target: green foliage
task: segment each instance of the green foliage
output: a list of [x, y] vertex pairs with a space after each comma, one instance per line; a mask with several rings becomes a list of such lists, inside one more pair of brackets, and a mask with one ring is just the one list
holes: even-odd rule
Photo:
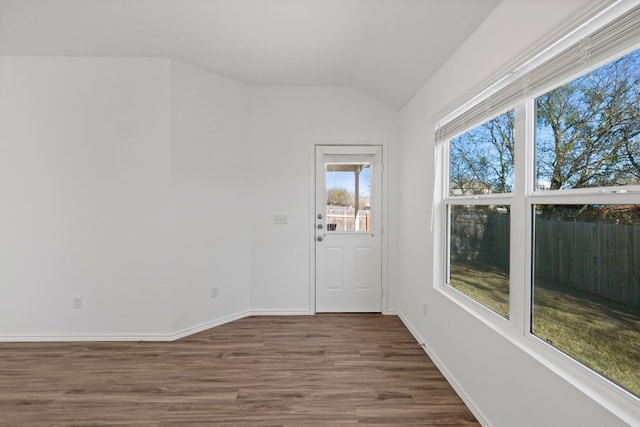
[[354, 196], [351, 192], [344, 188], [335, 188], [333, 189], [329, 189], [327, 193], [327, 204], [337, 206], [354, 206]]

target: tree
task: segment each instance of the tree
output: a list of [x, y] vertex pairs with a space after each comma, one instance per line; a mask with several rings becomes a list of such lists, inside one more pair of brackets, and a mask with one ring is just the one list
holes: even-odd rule
[[[640, 49], [626, 55], [566, 84], [536, 98], [537, 115], [536, 146], [536, 169], [539, 188], [553, 190], [571, 188], [640, 184]], [[513, 109], [451, 140], [450, 163], [450, 185], [453, 194], [503, 193], [512, 191], [514, 159], [514, 114]]]
[[340, 206], [354, 206], [354, 198], [353, 194], [344, 188], [333, 188], [328, 190], [327, 195], [327, 204], [331, 205]]
[[514, 123], [514, 111], [511, 110], [487, 122], [456, 138], [451, 141], [450, 175], [452, 191], [464, 194], [495, 193], [503, 193], [512, 191], [513, 182], [514, 152], [514, 139], [513, 135]]
[[637, 184], [640, 178], [640, 91], [640, 51], [636, 51], [606, 65], [537, 98], [537, 113], [538, 117], [536, 149], [538, 180], [548, 180], [551, 189], [575, 188], [616, 185]]

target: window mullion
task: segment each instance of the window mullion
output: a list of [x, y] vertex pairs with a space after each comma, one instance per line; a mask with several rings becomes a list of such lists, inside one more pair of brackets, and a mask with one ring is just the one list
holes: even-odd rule
[[522, 327], [521, 331], [526, 336], [530, 333], [531, 329], [532, 296], [533, 258], [532, 250], [534, 242], [533, 213], [533, 203], [530, 196], [534, 193], [536, 178], [536, 151], [535, 147], [536, 139], [536, 103], [535, 99], [527, 99], [524, 104], [526, 117], [525, 140], [524, 186], [522, 194], [523, 199], [522, 204], [524, 211], [524, 215], [522, 232], [524, 233], [524, 244], [523, 251], [521, 255], [525, 267], [523, 271], [522, 282], [522, 289], [523, 293], [521, 303], [524, 309], [522, 322], [520, 326]]
[[517, 330], [524, 330], [526, 313], [525, 297], [528, 280], [526, 279], [527, 261], [525, 257], [526, 243], [522, 231], [527, 229], [525, 219], [526, 207], [525, 209], [526, 196], [528, 189], [527, 178], [527, 144], [528, 112], [527, 107], [524, 103], [515, 107], [514, 138], [514, 188], [511, 211], [510, 225], [511, 229], [510, 256], [510, 317], [511, 325]]

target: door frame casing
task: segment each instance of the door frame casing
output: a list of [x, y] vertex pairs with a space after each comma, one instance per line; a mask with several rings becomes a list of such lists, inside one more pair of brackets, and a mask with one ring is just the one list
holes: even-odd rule
[[382, 291], [381, 310], [382, 314], [391, 314], [388, 310], [388, 235], [387, 231], [388, 207], [386, 202], [388, 185], [387, 179], [388, 157], [388, 140], [377, 139], [335, 138], [321, 138], [311, 142], [309, 146], [309, 204], [307, 217], [309, 249], [309, 314], [316, 314], [316, 248], [315, 237], [316, 233], [314, 216], [316, 208], [316, 147], [321, 146], [333, 147], [366, 146], [381, 146], [382, 179], [381, 216], [381, 279]]

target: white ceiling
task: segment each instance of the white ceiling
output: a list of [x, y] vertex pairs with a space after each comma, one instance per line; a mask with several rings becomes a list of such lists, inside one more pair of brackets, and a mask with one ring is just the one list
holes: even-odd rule
[[124, 56], [173, 57], [250, 85], [344, 85], [356, 88], [398, 109], [402, 108], [498, 4], [500, 0], [0, 0], [0, 55]]

